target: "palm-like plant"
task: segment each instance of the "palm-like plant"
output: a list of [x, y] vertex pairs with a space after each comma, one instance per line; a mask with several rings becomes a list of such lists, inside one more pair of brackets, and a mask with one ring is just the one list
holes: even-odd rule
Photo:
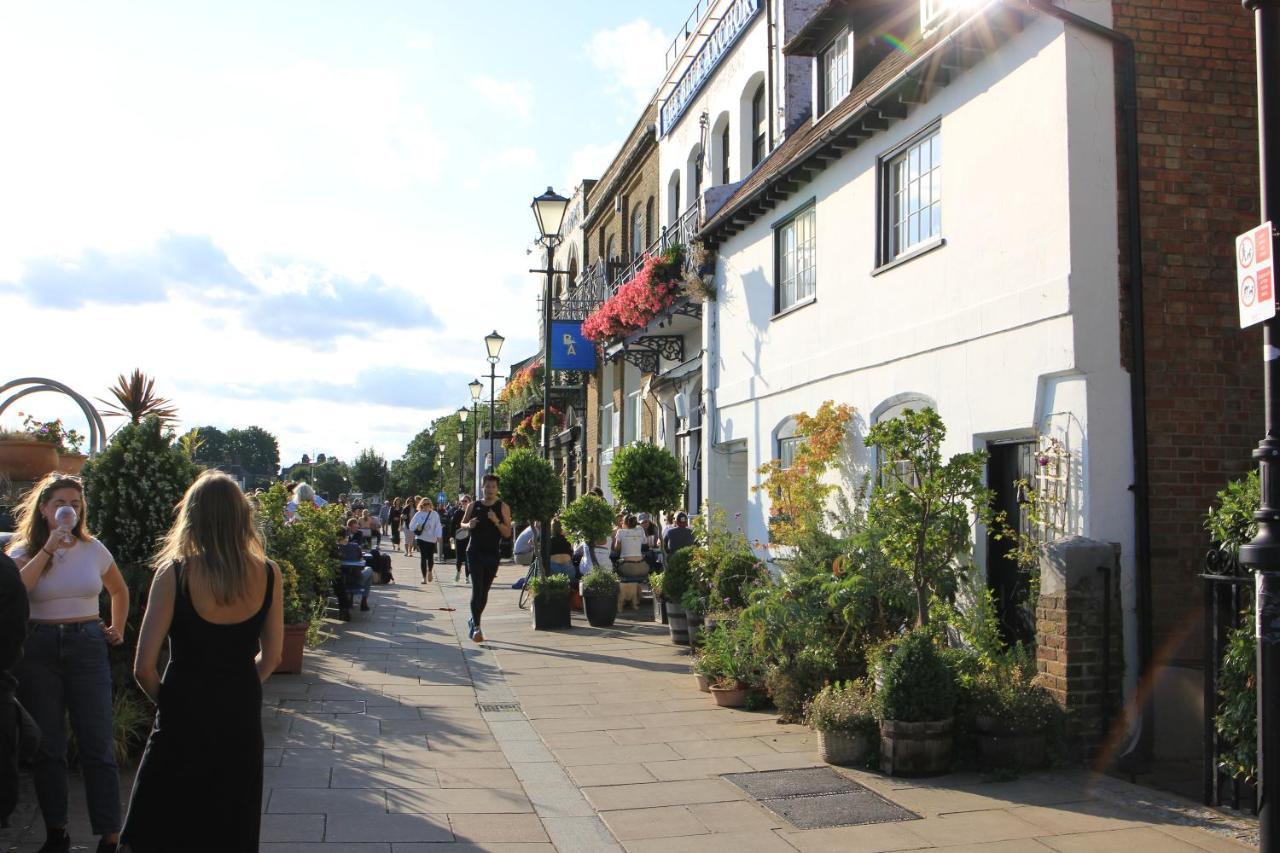
[[205, 439], [201, 437], [201, 432], [199, 428], [193, 428], [179, 438], [179, 445], [188, 458], [195, 460], [196, 456], [206, 444]]
[[155, 380], [144, 375], [140, 369], [135, 368], [130, 376], [120, 375], [115, 386], [108, 389], [118, 402], [114, 403], [98, 398], [108, 409], [102, 413], [109, 417], [128, 417], [132, 423], [137, 424], [150, 415], [157, 416], [164, 424], [177, 420], [177, 412], [170, 400], [158, 397], [154, 392]]

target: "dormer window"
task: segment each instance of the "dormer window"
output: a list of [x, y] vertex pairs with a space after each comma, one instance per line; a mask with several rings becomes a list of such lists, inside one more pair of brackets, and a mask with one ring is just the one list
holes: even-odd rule
[[818, 115], [825, 114], [849, 93], [852, 67], [849, 32], [844, 29], [821, 54], [819, 59], [821, 100], [819, 104]]

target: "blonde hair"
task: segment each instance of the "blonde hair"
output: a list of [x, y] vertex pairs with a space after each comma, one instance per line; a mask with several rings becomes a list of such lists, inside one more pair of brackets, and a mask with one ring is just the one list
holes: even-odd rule
[[156, 569], [195, 557], [199, 557], [201, 570], [217, 603], [227, 605], [243, 599], [250, 590], [249, 580], [251, 568], [266, 561], [265, 553], [248, 500], [233, 479], [220, 472], [210, 470], [201, 474], [187, 491], [177, 507], [177, 516], [153, 560]]
[[420, 511], [434, 510], [433, 502], [427, 498], [423, 498], [419, 500], [416, 509]]
[[67, 488], [74, 489], [80, 494], [82, 506], [72, 533], [78, 540], [87, 541], [91, 538], [86, 528], [83, 484], [80, 479], [56, 473], [49, 473], [24, 494], [14, 512], [16, 534], [8, 549], [11, 554], [22, 549], [28, 558], [34, 556], [37, 550], [45, 546], [52, 530], [40, 509], [51, 499], [54, 492]]

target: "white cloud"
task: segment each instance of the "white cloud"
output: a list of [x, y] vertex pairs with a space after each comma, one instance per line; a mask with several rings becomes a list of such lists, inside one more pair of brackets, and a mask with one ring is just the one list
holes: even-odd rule
[[527, 81], [511, 81], [498, 79], [490, 76], [481, 76], [472, 80], [472, 88], [502, 114], [527, 122], [531, 114], [533, 102], [533, 86]]
[[662, 78], [665, 52], [670, 42], [670, 37], [644, 19], [637, 19], [615, 28], [596, 32], [590, 39], [587, 46], [588, 56], [597, 69], [605, 75], [610, 92], [623, 94], [634, 102], [637, 108], [644, 107], [653, 95]]
[[537, 153], [532, 148], [526, 147], [516, 147], [503, 150], [496, 158], [496, 164], [502, 168], [525, 169], [534, 167], [538, 161]]

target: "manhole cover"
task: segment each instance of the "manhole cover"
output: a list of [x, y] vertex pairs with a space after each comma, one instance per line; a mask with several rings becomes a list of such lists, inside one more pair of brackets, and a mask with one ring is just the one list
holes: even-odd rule
[[478, 703], [478, 708], [483, 712], [489, 712], [493, 713], [504, 712], [519, 712], [522, 710], [519, 703]]
[[891, 802], [864, 786], [828, 768], [803, 769], [727, 774], [722, 777], [738, 786], [772, 812], [800, 829], [810, 829], [919, 819], [918, 815]]

